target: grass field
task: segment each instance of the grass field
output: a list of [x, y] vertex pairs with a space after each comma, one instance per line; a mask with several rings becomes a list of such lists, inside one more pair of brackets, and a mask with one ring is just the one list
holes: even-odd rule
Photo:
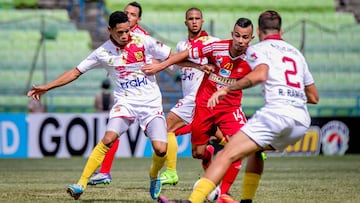
[[[51, 158], [43, 159], [0, 159], [0, 202], [4, 203], [41, 202], [52, 203], [69, 202], [114, 202], [127, 203], [134, 202], [149, 203], [153, 202], [148, 193], [148, 168], [152, 159], [130, 158], [120, 158], [115, 160], [112, 171], [113, 181], [110, 185], [94, 186], [89, 186], [85, 193], [76, 201], [70, 198], [65, 192], [66, 184], [75, 183], [79, 177], [86, 160], [82, 158], [61, 159]], [[320, 202], [360, 202], [360, 155], [348, 155], [341, 157], [336, 156], [332, 157], [319, 156], [315, 157], [269, 157], [265, 164], [265, 171], [255, 199], [254, 203], [269, 202]], [[178, 173], [181, 181], [175, 186], [164, 186], [162, 192], [167, 197], [184, 199], [190, 194], [193, 184], [202, 172], [199, 161], [189, 158], [183, 158], [178, 161]], [[232, 195], [236, 198], [240, 199], [241, 182], [243, 169], [231, 190]]]

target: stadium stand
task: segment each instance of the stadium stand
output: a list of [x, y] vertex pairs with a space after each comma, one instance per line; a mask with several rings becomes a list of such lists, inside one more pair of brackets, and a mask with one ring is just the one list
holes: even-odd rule
[[[356, 33], [360, 32], [360, 26], [357, 22], [356, 11], [360, 10], [356, 0], [337, 0], [333, 1], [325, 0], [314, 1], [310, 0], [293, 1], [290, 5], [287, 0], [267, 1], [255, 0], [245, 3], [241, 1], [223, 0], [220, 7], [218, 1], [202, 1], [184, 0], [180, 2], [162, 0], [141, 2], [143, 9], [142, 26], [146, 28], [152, 36], [175, 48], [176, 42], [187, 36], [184, 24], [184, 11], [191, 6], [196, 6], [203, 10], [205, 22], [204, 29], [208, 30], [211, 34], [220, 38], [229, 38], [234, 21], [239, 17], [248, 17], [255, 23], [260, 12], [266, 9], [277, 9], [283, 17], [284, 39], [291, 42], [305, 54], [318, 86], [321, 98], [319, 104], [315, 106], [309, 106], [312, 116], [360, 116], [360, 68], [360, 36]], [[107, 38], [107, 33], [100, 29], [106, 23], [106, 16], [110, 11], [121, 10], [127, 2], [115, 0], [95, 1], [73, 0], [65, 1], [38, 0], [38, 8], [44, 8], [39, 11], [23, 10], [19, 12], [10, 9], [10, 5], [0, 5], [0, 46], [5, 47], [0, 52], [1, 61], [0, 90], [2, 96], [0, 111], [22, 111], [27, 100], [23, 95], [36, 48], [41, 37], [40, 32], [39, 15], [51, 15], [52, 21], [46, 22], [50, 37], [56, 33], [56, 40], [46, 40], [47, 81], [67, 68], [75, 65], [95, 47]], [[95, 71], [78, 80], [75, 84], [54, 91], [48, 95], [48, 101], [49, 111], [64, 112], [70, 111], [91, 112], [92, 99], [104, 74]], [[165, 113], [181, 96], [179, 83], [174, 81], [175, 77], [163, 71], [158, 77], [161, 89], [164, 93], [164, 107]], [[244, 91], [244, 108], [247, 114], [251, 115], [262, 103], [260, 87]], [[44, 74], [41, 53], [31, 81], [44, 81]], [[28, 16], [37, 15], [36, 20], [29, 20], [29, 26], [18, 19], [24, 18], [22, 13], [27, 13]], [[76, 88], [82, 89], [81, 96], [74, 93]], [[19, 43], [14, 39], [19, 39], [28, 43]], [[68, 106], [71, 97], [71, 107]], [[77, 50], [72, 49], [77, 46]]]

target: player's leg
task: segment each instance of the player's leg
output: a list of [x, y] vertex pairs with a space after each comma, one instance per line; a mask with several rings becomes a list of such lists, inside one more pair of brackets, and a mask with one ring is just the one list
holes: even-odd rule
[[224, 148], [224, 149], [220, 151], [213, 162], [205, 172], [204, 176], [200, 180], [190, 196], [189, 199], [192, 203], [203, 202], [208, 194], [213, 191], [217, 184], [219, 184], [225, 174], [227, 170], [234, 161], [241, 160], [245, 157], [254, 152], [260, 150], [260, 147], [251, 139], [241, 131], [240, 131], [232, 137]]
[[209, 141], [211, 135], [215, 134], [217, 128], [213, 124], [214, 120], [214, 116], [211, 111], [207, 108], [201, 107], [195, 107], [193, 119], [191, 126], [191, 136], [192, 150], [192, 154], [193, 158], [200, 159], [203, 161], [201, 163], [203, 168], [205, 171], [210, 164], [214, 153], [214, 149], [212, 145], [207, 145]]
[[92, 185], [103, 184], [109, 184], [112, 180], [111, 174], [110, 173], [113, 161], [114, 161], [115, 155], [119, 145], [120, 139], [117, 139], [110, 148], [108, 152], [106, 154], [103, 161], [100, 169], [99, 172], [93, 174], [89, 180], [88, 184]]
[[[244, 113], [243, 113], [241, 108], [235, 107], [237, 108], [229, 109], [224, 114], [223, 110], [218, 110], [218, 113], [216, 117], [216, 122], [219, 126], [220, 131], [230, 139], [232, 135], [239, 131], [239, 130], [246, 122], [246, 118]], [[236, 162], [232, 163], [226, 172], [221, 182], [220, 187], [221, 194], [217, 203], [230, 203], [237, 202], [230, 196], [229, 192], [232, 185], [235, 181], [240, 170], [241, 166], [242, 160], [237, 160]]]
[[168, 141], [167, 153], [166, 162], [166, 169], [165, 171], [161, 173], [160, 177], [162, 185], [163, 184], [168, 184], [175, 185], [178, 183], [177, 166], [176, 167], [177, 161], [177, 154], [178, 146], [175, 133], [174, 131], [179, 128], [185, 126], [185, 123], [173, 110], [168, 113], [166, 118]]
[[248, 156], [246, 166], [245, 173], [244, 175], [242, 188], [241, 203], [251, 203], [254, 197], [260, 181], [264, 166], [264, 162], [262, 154], [262, 150]]
[[119, 118], [114, 118], [109, 120], [105, 134], [101, 141], [100, 141], [92, 151], [84, 168], [81, 176], [77, 184], [69, 185], [68, 184], [67, 191], [70, 195], [76, 199], [78, 199], [84, 190], [85, 190], [90, 177], [100, 165], [104, 158], [106, 153], [121, 133], [128, 129], [129, 122], [127, 119]]
[[148, 136], [151, 141], [152, 145], [154, 151], [152, 159], [152, 164], [150, 168], [149, 174], [150, 178], [150, 189], [149, 191], [151, 196], [155, 201], [159, 197], [161, 190], [161, 183], [159, 173], [164, 164], [166, 160], [167, 146], [167, 135], [166, 124], [164, 118], [160, 117], [155, 117], [148, 123], [146, 131], [146, 135]]

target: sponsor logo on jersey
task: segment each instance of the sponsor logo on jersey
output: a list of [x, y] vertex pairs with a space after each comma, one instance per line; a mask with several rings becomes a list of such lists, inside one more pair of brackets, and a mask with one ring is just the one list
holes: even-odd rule
[[349, 134], [349, 130], [345, 123], [335, 120], [329, 122], [325, 125], [324, 125], [321, 130], [322, 140], [321, 138], [322, 144], [322, 152], [326, 155], [344, 155], [346, 151], [348, 148]]
[[147, 78], [145, 77], [143, 77], [141, 78], [138, 77], [132, 80], [129, 80], [125, 82], [121, 82], [120, 84], [121, 88], [126, 89], [132, 87], [136, 87], [143, 86], [148, 84]]
[[231, 84], [236, 82], [236, 79], [234, 79], [226, 77], [218, 76], [215, 74], [211, 73], [209, 77], [209, 81], [210, 80], [220, 85], [225, 86], [229, 86]]
[[219, 73], [220, 76], [225, 77], [229, 77], [231, 73], [231, 71], [223, 68], [220, 68]]
[[143, 61], [143, 52], [141, 51], [137, 51], [139, 52], [135, 52], [134, 55], [137, 61]]

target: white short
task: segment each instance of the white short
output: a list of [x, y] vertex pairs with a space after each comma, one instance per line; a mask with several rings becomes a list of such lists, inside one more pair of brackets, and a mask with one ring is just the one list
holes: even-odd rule
[[271, 146], [277, 150], [283, 150], [289, 145], [295, 144], [296, 142], [304, 136], [308, 128], [299, 122], [289, 117], [277, 114], [268, 109], [262, 108], [255, 113], [241, 129], [242, 131], [261, 147]]
[[[143, 105], [133, 105], [121, 103], [116, 103], [109, 113], [109, 119], [116, 118], [116, 117], [125, 118], [132, 121], [137, 121], [140, 127], [145, 131], [147, 126], [150, 121], [157, 117], [161, 117], [164, 121], [165, 119], [163, 112], [163, 109], [161, 105], [157, 107], [149, 107], [146, 103]], [[164, 127], [166, 128], [166, 124]]]
[[192, 123], [193, 113], [195, 105], [194, 97], [184, 97], [184, 98], [179, 100], [178, 102], [170, 111], [174, 113], [178, 116], [187, 124]]

